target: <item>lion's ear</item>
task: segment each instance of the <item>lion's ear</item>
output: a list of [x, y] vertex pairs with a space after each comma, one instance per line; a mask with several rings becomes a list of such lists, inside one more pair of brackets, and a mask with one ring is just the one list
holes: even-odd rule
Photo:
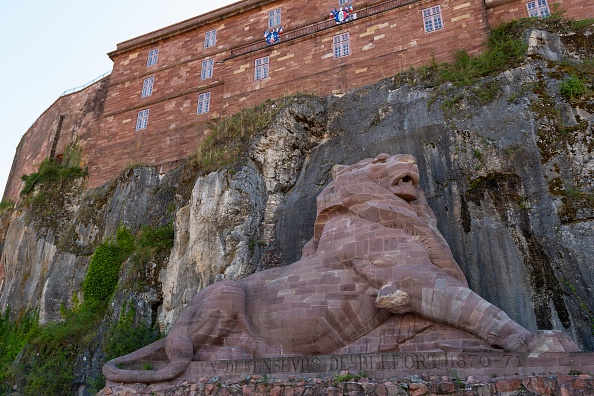
[[374, 163], [381, 162], [385, 162], [390, 156], [391, 155], [384, 153], [380, 153], [382, 154], [377, 155], [373, 161], [371, 162]]
[[332, 176], [334, 178], [345, 170], [349, 168], [349, 166], [334, 164], [331, 170]]

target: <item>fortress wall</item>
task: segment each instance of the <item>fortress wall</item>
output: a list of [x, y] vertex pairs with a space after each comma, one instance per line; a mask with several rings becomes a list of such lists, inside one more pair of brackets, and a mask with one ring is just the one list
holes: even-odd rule
[[[233, 47], [257, 40], [264, 40], [263, 33], [267, 25], [268, 11], [280, 7], [282, 11], [282, 25], [286, 33], [296, 26], [327, 19], [329, 11], [336, 6], [336, 2], [289, 2], [275, 1], [242, 13], [126, 51], [117, 49], [112, 55], [114, 66], [96, 152], [89, 161], [90, 188], [99, 185], [118, 174], [127, 164], [140, 163], [159, 165], [183, 158], [195, 150], [208, 131], [207, 123], [213, 119], [230, 115], [247, 106], [251, 106], [266, 100], [297, 93], [324, 95], [342, 93], [420, 65], [451, 60], [454, 51], [464, 48], [473, 54], [483, 49], [487, 36], [486, 16], [482, 0], [424, 0], [386, 12], [330, 28], [302, 38], [268, 47], [234, 58], [229, 58]], [[425, 34], [421, 10], [436, 5], [441, 5], [444, 29]], [[334, 59], [332, 37], [349, 32], [351, 55]], [[254, 82], [254, 66], [256, 59], [269, 56], [269, 78]], [[197, 115], [198, 95], [207, 92], [211, 94], [210, 110], [208, 114]], [[138, 111], [149, 108], [149, 120], [147, 130], [135, 131]], [[201, 80], [202, 60], [214, 58], [213, 78]], [[217, 47], [204, 49], [204, 35], [210, 29], [217, 29]], [[143, 79], [154, 76], [153, 94], [141, 99]], [[146, 67], [148, 51], [159, 48], [159, 59], [157, 65]]]
[[[526, 4], [529, 0], [517, 0], [513, 1], [505, 0], [485, 0], [490, 27], [495, 27], [505, 22], [508, 22], [514, 19], [524, 18], [529, 17]], [[572, 19], [594, 18], [594, 2], [591, 0], [547, 0], [551, 12], [555, 12], [554, 5], [558, 3], [560, 10], [565, 10], [564, 17]]]
[[[489, 27], [514, 18], [527, 17], [526, 0], [461, 0], [421, 0], [402, 7], [340, 25], [291, 41], [279, 43], [231, 59], [232, 49], [256, 41], [263, 42], [269, 11], [280, 8], [283, 28], [286, 34], [297, 27], [328, 19], [329, 11], [337, 6], [337, 0], [310, 1], [247, 0], [179, 23], [119, 44], [116, 50], [109, 54], [114, 62], [111, 78], [101, 84], [108, 89], [102, 119], [98, 108], [89, 109], [84, 95], [94, 96], [94, 86], [56, 101], [27, 132], [19, 146], [5, 197], [17, 197], [20, 186], [20, 174], [33, 172], [49, 154], [60, 114], [65, 115], [58, 147], [62, 150], [65, 145], [79, 137], [89, 169], [89, 187], [96, 187], [117, 176], [127, 165], [140, 163], [155, 165], [163, 172], [193, 152], [208, 132], [207, 124], [214, 119], [231, 115], [241, 109], [266, 100], [297, 93], [307, 93], [319, 95], [339, 94], [419, 66], [451, 60], [457, 50], [464, 49], [473, 55], [481, 51], [488, 36]], [[581, 18], [594, 15], [594, 3], [590, 0], [558, 0], [568, 17]], [[428, 33], [424, 32], [422, 10], [440, 5], [444, 28]], [[332, 45], [333, 37], [344, 33], [350, 36], [350, 56], [334, 59]], [[255, 60], [269, 56], [269, 78], [254, 82]], [[210, 112], [197, 115], [198, 95], [207, 92], [211, 95]], [[138, 112], [145, 109], [150, 111], [147, 129], [135, 130]], [[202, 61], [213, 58], [213, 78], [201, 79]], [[147, 97], [141, 98], [143, 79], [154, 76], [153, 94]], [[205, 33], [216, 28], [217, 41], [214, 47], [204, 49]], [[147, 55], [153, 49], [159, 49], [158, 64], [147, 67]], [[104, 102], [98, 97], [88, 103]], [[356, 0], [355, 11], [363, 5]], [[381, 4], [383, 0], [366, 4]]]
[[[234, 60], [235, 65], [225, 78], [225, 107], [232, 110], [236, 102], [254, 104], [268, 97], [277, 97], [296, 92], [314, 93], [321, 95], [340, 93], [392, 76], [407, 69], [429, 63], [434, 59], [438, 62], [452, 60], [452, 54], [458, 49], [466, 48], [470, 53], [476, 53], [482, 48], [486, 38], [486, 21], [483, 17], [484, 10], [478, 1], [473, 5], [464, 4], [460, 1], [451, 1], [441, 8], [446, 29], [426, 34], [419, 17], [422, 8], [427, 8], [427, 3], [415, 5], [365, 19], [365, 23], [340, 25], [330, 31], [319, 32], [314, 38], [280, 45]], [[351, 40], [351, 56], [335, 59], [332, 50], [332, 37], [348, 32]], [[270, 77], [262, 81], [253, 81], [255, 59], [269, 55], [270, 63]], [[462, 5], [462, 9], [454, 10], [456, 5]]]
[[52, 146], [54, 149], [53, 157], [59, 159], [64, 153], [66, 147], [77, 142], [86, 154], [85, 148], [97, 133], [99, 126], [99, 121], [103, 112], [103, 108], [109, 75], [82, 90], [59, 98], [41, 115], [22, 137], [16, 151], [11, 170], [4, 193], [3, 199], [11, 199], [17, 202], [23, 183], [20, 176], [37, 171], [39, 164], [52, 155]]

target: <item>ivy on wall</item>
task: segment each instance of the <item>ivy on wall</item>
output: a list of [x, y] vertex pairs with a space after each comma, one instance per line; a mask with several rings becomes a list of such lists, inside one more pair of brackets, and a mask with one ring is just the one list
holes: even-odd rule
[[94, 253], [90, 262], [88, 271], [83, 283], [82, 289], [85, 302], [94, 302], [105, 301], [112, 295], [116, 288], [122, 263], [128, 258], [133, 251], [135, 243], [134, 238], [129, 230], [125, 227], [120, 227], [117, 231], [115, 240], [106, 242], [98, 246]]

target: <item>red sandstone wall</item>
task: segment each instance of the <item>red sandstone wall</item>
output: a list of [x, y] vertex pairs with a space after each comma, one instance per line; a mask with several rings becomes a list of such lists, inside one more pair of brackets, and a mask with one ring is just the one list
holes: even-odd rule
[[[65, 147], [77, 141], [86, 155], [87, 147], [98, 133], [99, 122], [103, 112], [103, 108], [109, 77], [106, 77], [78, 92], [59, 98], [41, 115], [23, 136], [17, 148], [10, 173], [4, 193], [3, 199], [10, 199], [17, 201], [23, 183], [21, 179], [21, 175], [35, 172], [42, 161], [50, 157], [50, 153], [56, 138], [55, 156], [63, 155]], [[64, 116], [59, 130], [58, 129], [60, 116]]]
[[[296, 41], [234, 59], [230, 62], [225, 82], [225, 107], [232, 110], [236, 102], [253, 104], [265, 97], [276, 97], [295, 92], [302, 92], [320, 94], [343, 93], [353, 88], [372, 83], [413, 67], [429, 63], [433, 59], [439, 62], [449, 60], [456, 50], [464, 48], [474, 53], [481, 49], [486, 39], [486, 20], [481, 2], [456, 1], [426, 1], [367, 18], [358, 23], [346, 24], [321, 32], [306, 41]], [[424, 32], [420, 10], [440, 3], [445, 28], [428, 34]], [[351, 56], [334, 60], [332, 49], [332, 37], [342, 33], [349, 33], [351, 41]], [[270, 78], [259, 82], [253, 81], [254, 60], [263, 56], [270, 56]]]
[[[246, 0], [221, 10], [209, 13], [119, 44], [118, 49], [110, 54], [114, 62], [111, 78], [102, 82], [100, 91], [97, 85], [56, 101], [27, 132], [18, 148], [5, 196], [15, 199], [20, 189], [20, 175], [32, 172], [49, 154], [60, 114], [65, 115], [58, 147], [62, 151], [65, 146], [78, 138], [86, 156], [89, 172], [89, 187], [99, 186], [115, 176], [128, 165], [139, 163], [157, 165], [164, 172], [195, 150], [208, 131], [207, 122], [268, 99], [295, 93], [339, 94], [434, 60], [440, 62], [450, 60], [455, 51], [463, 48], [472, 53], [480, 52], [488, 35], [488, 24], [495, 25], [504, 21], [528, 16], [524, 0], [456, 0], [420, 0], [412, 4], [340, 25], [292, 41], [288, 41], [231, 59], [231, 49], [255, 41], [263, 42], [269, 10], [282, 9], [282, 24], [285, 34], [298, 27], [328, 19], [328, 12], [337, 6], [338, 0], [304, 1]], [[557, 0], [569, 18], [594, 17], [594, 0]], [[424, 32], [421, 10], [435, 5], [441, 5], [444, 29], [429, 33]], [[349, 32], [351, 56], [334, 60], [332, 49], [332, 37]], [[269, 78], [254, 82], [254, 61], [265, 56], [270, 58]], [[197, 115], [198, 94], [211, 92], [210, 113]], [[200, 77], [202, 61], [208, 58], [215, 60], [213, 77], [204, 81]], [[138, 111], [150, 109], [148, 127], [140, 131], [135, 130]], [[152, 75], [155, 79], [152, 96], [141, 98], [143, 80]], [[204, 33], [217, 29], [217, 46], [204, 49]], [[159, 59], [157, 65], [146, 67], [148, 51], [159, 48]], [[98, 127], [100, 113], [97, 103], [101, 103], [105, 102], [103, 116]], [[364, 5], [355, 0], [355, 12]], [[375, 0], [366, 4], [380, 4], [385, 0]], [[103, 89], [109, 84], [106, 96]]]
[[[482, 0], [423, 0], [410, 5], [328, 29], [306, 37], [272, 46], [228, 60], [231, 48], [257, 40], [263, 40], [263, 33], [267, 26], [268, 10], [282, 8], [282, 25], [285, 33], [298, 26], [327, 19], [329, 11], [338, 5], [336, 0], [325, 0], [318, 2], [297, 2], [273, 1], [250, 10], [174, 36], [158, 40], [147, 45], [113, 54], [114, 66], [105, 108], [105, 113], [95, 150], [89, 159], [89, 187], [94, 187], [117, 175], [126, 165], [135, 163], [166, 164], [180, 159], [193, 152], [208, 130], [205, 124], [212, 119], [232, 114], [243, 107], [253, 105], [266, 99], [301, 92], [323, 95], [341, 93], [395, 74], [411, 67], [429, 63], [433, 59], [440, 61], [450, 60], [453, 52], [462, 48], [474, 53], [483, 48], [487, 33], [486, 15]], [[443, 29], [428, 34], [424, 32], [421, 10], [438, 4], [442, 6]], [[350, 34], [351, 56], [334, 60], [331, 37], [345, 32]], [[254, 61], [265, 56], [270, 56], [270, 78], [254, 82]], [[198, 94], [211, 92], [211, 108], [208, 114], [196, 115]], [[213, 79], [200, 80], [201, 62], [210, 56], [215, 59]], [[148, 129], [135, 131], [137, 113], [144, 109], [150, 109]], [[150, 97], [140, 98], [143, 79], [155, 76], [154, 92]], [[217, 47], [203, 49], [205, 32], [217, 28]], [[146, 67], [148, 51], [159, 48], [159, 60], [156, 66]]]
[[[529, 17], [526, 4], [530, 0], [485, 0], [489, 24], [491, 27], [495, 27], [504, 22], [508, 22], [514, 19], [524, 18]], [[594, 18], [594, 0], [546, 0], [552, 13], [556, 3], [561, 10], [565, 10], [564, 16], [571, 19]]]

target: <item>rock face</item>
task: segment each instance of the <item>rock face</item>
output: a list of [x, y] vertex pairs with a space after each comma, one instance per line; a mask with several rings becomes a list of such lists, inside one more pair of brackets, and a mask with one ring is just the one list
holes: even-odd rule
[[184, 305], [189, 302], [198, 291], [217, 280], [226, 279], [239, 279], [253, 273], [256, 269], [253, 264], [258, 262], [257, 238], [264, 213], [266, 196], [263, 183], [254, 166], [244, 166], [240, 171], [233, 175], [225, 171], [214, 172], [197, 180], [188, 205], [177, 210], [175, 226], [176, 236], [168, 267], [161, 272], [160, 277], [163, 286], [164, 296], [163, 308], [159, 320], [163, 328], [167, 329]]
[[[508, 313], [510, 317], [529, 330], [550, 329], [566, 330], [583, 350], [594, 350], [594, 339], [591, 328], [594, 318], [592, 253], [594, 249], [593, 149], [594, 100], [591, 94], [569, 100], [560, 94], [560, 83], [569, 77], [566, 67], [549, 59], [562, 56], [568, 64], [593, 55], [587, 41], [569, 35], [559, 38], [562, 50], [544, 40], [545, 34], [537, 33], [532, 57], [520, 67], [461, 88], [424, 81], [411, 74], [387, 79], [338, 97], [297, 99], [266, 129], [259, 134], [242, 165], [198, 177], [186, 166], [160, 177], [150, 166], [127, 171], [117, 180], [74, 201], [57, 229], [48, 231], [39, 220], [27, 221], [26, 212], [16, 207], [5, 236], [0, 264], [0, 311], [10, 307], [14, 315], [37, 308], [43, 321], [59, 320], [59, 304], [72, 305], [72, 296], [79, 292], [93, 249], [122, 223], [136, 231], [141, 224], [163, 224], [175, 219], [175, 244], [169, 260], [158, 264], [160, 284], [153, 292], [164, 304], [152, 303], [161, 328], [167, 328], [196, 291], [219, 279], [238, 279], [259, 270], [289, 264], [300, 258], [303, 245], [312, 237], [315, 214], [315, 198], [329, 182], [333, 164], [349, 164], [382, 153], [410, 153], [417, 158], [420, 172], [426, 175], [421, 184], [442, 232], [473, 290]], [[477, 92], [490, 92], [488, 99]]]
[[[153, 212], [163, 211], [163, 202], [157, 202], [160, 196], [155, 193], [159, 180], [153, 168], [138, 168], [125, 173], [117, 180], [84, 196], [64, 200], [64, 205], [58, 210], [51, 206], [49, 212], [42, 218], [27, 217], [27, 211], [15, 210], [5, 236], [1, 262], [4, 268], [4, 275], [0, 297], [0, 310], [10, 307], [12, 317], [16, 317], [33, 308], [39, 310], [39, 319], [41, 323], [60, 321], [60, 305], [71, 306], [73, 295], [80, 293], [82, 282], [87, 271], [91, 253], [100, 241], [113, 234], [121, 224], [137, 231], [142, 223], [150, 223], [151, 218], [150, 205]], [[53, 219], [52, 210], [59, 213], [60, 218]]]

